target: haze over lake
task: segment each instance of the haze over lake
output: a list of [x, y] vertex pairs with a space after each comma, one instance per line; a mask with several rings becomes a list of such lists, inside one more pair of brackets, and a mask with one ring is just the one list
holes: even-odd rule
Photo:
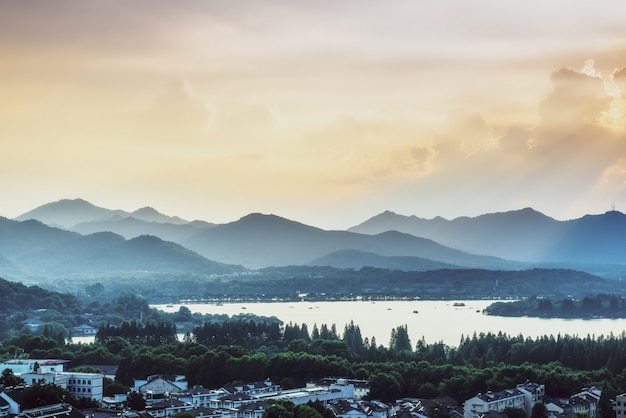
[[581, 337], [620, 334], [626, 329], [626, 319], [545, 319], [524, 317], [514, 318], [483, 315], [481, 311], [494, 301], [379, 301], [375, 302], [363, 301], [264, 303], [229, 303], [221, 305], [209, 304], [193, 304], [151, 305], [166, 312], [176, 312], [182, 306], [187, 306], [193, 313], [234, 315], [245, 313], [263, 316], [274, 316], [286, 323], [307, 324], [310, 333], [316, 323], [319, 329], [322, 323], [330, 326], [334, 323], [340, 336], [343, 332], [344, 326], [352, 320], [359, 326], [363, 337], [370, 339], [374, 336], [378, 345], [388, 345], [392, 328], [406, 324], [413, 345], [423, 336], [428, 344], [442, 341], [449, 346], [458, 346], [462, 335], [470, 337], [473, 333], [490, 332], [497, 333], [501, 331], [509, 335], [519, 335], [535, 338], [544, 335], [577, 335]]

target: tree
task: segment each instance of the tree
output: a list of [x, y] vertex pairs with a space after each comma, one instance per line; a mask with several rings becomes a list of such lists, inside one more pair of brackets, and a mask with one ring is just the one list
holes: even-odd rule
[[25, 389], [23, 399], [23, 405], [24, 409], [30, 409], [53, 404], [69, 401], [71, 397], [68, 392], [58, 385], [51, 383], [47, 383], [42, 379], [41, 379]]
[[412, 345], [410, 339], [408, 335], [408, 325], [402, 325], [392, 329], [390, 342], [389, 349], [395, 351], [400, 351], [405, 350], [412, 351]]
[[0, 377], [0, 384], [5, 386], [6, 387], [12, 386], [16, 386], [19, 384], [25, 382], [19, 377], [14, 375], [13, 370], [9, 368], [7, 368], [2, 371], [2, 373]]
[[544, 403], [542, 402], [538, 402], [532, 407], [531, 414], [531, 418], [548, 418], [548, 411]]
[[294, 418], [323, 418], [321, 413], [314, 408], [310, 406], [306, 405], [296, 405], [293, 410], [293, 414]]
[[128, 395], [127, 400], [127, 406], [132, 410], [137, 411], [141, 411], [145, 409], [146, 403], [143, 397], [140, 393], [135, 391], [131, 391]]
[[507, 407], [501, 412], [509, 418], [527, 418], [525, 411], [523, 409], [511, 407]]
[[263, 418], [293, 418], [293, 413], [288, 410], [285, 406], [278, 404], [274, 404], [265, 409], [263, 413]]
[[383, 402], [392, 402], [399, 398], [401, 390], [400, 385], [396, 378], [386, 373], [379, 373], [370, 380], [370, 391], [368, 397], [371, 399], [381, 400]]
[[178, 412], [174, 414], [174, 418], [195, 418], [195, 416], [193, 413], [186, 411], [184, 412]]

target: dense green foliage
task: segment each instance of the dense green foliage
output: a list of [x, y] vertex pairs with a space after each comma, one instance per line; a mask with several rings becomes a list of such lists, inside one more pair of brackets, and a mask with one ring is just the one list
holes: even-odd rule
[[[153, 374], [185, 374], [190, 385], [200, 384], [210, 388], [236, 382], [261, 380], [269, 377], [286, 388], [304, 385], [307, 380], [331, 375], [370, 379], [372, 397], [388, 400], [406, 396], [432, 398], [445, 394], [462, 401], [480, 392], [505, 389], [528, 380], [545, 383], [548, 395], [565, 396], [585, 386], [602, 385], [609, 394], [626, 391], [626, 334], [582, 337], [562, 335], [532, 339], [500, 333], [465, 336], [457, 347], [450, 347], [440, 342], [428, 343], [422, 338], [413, 344], [409, 339], [406, 325], [390, 325], [390, 339], [387, 347], [378, 344], [375, 339], [364, 336], [353, 321], [339, 333], [334, 325], [320, 324], [309, 330], [306, 325], [284, 324], [275, 318], [262, 318], [247, 314], [234, 317], [192, 314], [186, 307], [170, 315], [150, 308], [146, 300], [135, 295], [120, 295], [115, 300], [100, 302], [93, 300], [74, 314], [70, 303], [63, 314], [49, 307], [37, 312], [44, 325], [37, 334], [31, 330], [9, 333], [0, 346], [0, 357], [62, 358], [70, 360], [69, 368], [87, 364], [119, 365], [115, 382], [105, 382], [105, 392], [110, 394], [130, 387], [133, 378], [143, 378]], [[552, 302], [552, 309], [595, 312], [599, 309], [624, 309], [624, 299], [610, 296], [589, 296], [577, 302], [563, 297], [560, 303]], [[65, 332], [80, 319], [100, 326], [94, 345], [66, 343]], [[441, 271], [419, 278], [407, 274], [415, 281], [413, 290], [420, 286], [436, 287], [431, 280], [439, 280], [438, 292], [449, 287], [464, 288], [463, 279], [451, 271]], [[469, 277], [478, 286], [497, 286], [503, 289], [514, 285], [514, 275], [476, 270]], [[522, 273], [532, 282], [571, 278], [579, 284], [595, 278], [564, 271], [535, 271]], [[369, 281], [362, 278], [375, 276], [376, 271], [364, 269], [358, 278], [339, 280], [338, 286], [361, 286]], [[545, 310], [548, 299], [530, 298], [517, 305], [493, 305], [493, 309], [503, 310], [535, 304]], [[177, 342], [175, 323], [188, 324], [184, 342]], [[399, 292], [406, 282], [391, 278], [383, 286], [393, 286]], [[302, 283], [324, 281], [330, 276], [297, 279]], [[95, 296], [104, 287], [95, 285], [85, 290]], [[301, 411], [302, 417], [315, 415], [309, 409]], [[34, 404], [43, 395], [33, 393]], [[12, 376], [3, 374], [3, 380], [12, 381]], [[35, 313], [32, 309], [23, 313], [21, 317]], [[292, 416], [294, 411], [280, 404]], [[275, 412], [280, 415], [285, 412], [277, 407]], [[50, 396], [64, 396], [53, 391]]]
[[106, 343], [116, 337], [121, 337], [131, 343], [146, 345], [151, 346], [156, 346], [164, 344], [173, 344], [177, 342], [176, 327], [172, 324], [168, 324], [163, 322], [151, 323], [151, 322], [144, 324], [135, 320], [123, 322], [119, 327], [112, 326], [108, 324], [100, 327], [96, 336], [95, 341], [101, 343]]
[[62, 294], [45, 290], [37, 286], [28, 287], [20, 283], [12, 282], [0, 279], [0, 313], [6, 313], [14, 311], [32, 310], [39, 309], [48, 309], [70, 313], [79, 313], [81, 308], [76, 297], [68, 294]]
[[[458, 347], [449, 347], [441, 343], [428, 344], [422, 338], [413, 347], [407, 346], [402, 325], [392, 329], [389, 348], [377, 345], [375, 341], [363, 337], [361, 346], [355, 346], [361, 332], [354, 323], [346, 326], [342, 335], [337, 335], [333, 327], [321, 326], [327, 339], [321, 339], [322, 332], [316, 326], [311, 333], [304, 327], [293, 324], [276, 327], [276, 323], [264, 324], [260, 320], [253, 329], [252, 322], [236, 319], [223, 322], [229, 325], [212, 329], [217, 333], [250, 334], [243, 341], [248, 345], [220, 345], [210, 346], [194, 340], [194, 334], [189, 334], [188, 341], [154, 346], [129, 341], [121, 335], [108, 337], [104, 342], [89, 345], [75, 344], [60, 345], [56, 340], [41, 336], [25, 336], [2, 343], [2, 353], [13, 353], [18, 348], [33, 357], [70, 358], [70, 366], [81, 364], [119, 364], [115, 384], [130, 386], [133, 378], [143, 378], [152, 374], [185, 374], [190, 385], [200, 384], [210, 388], [236, 382], [261, 380], [269, 377], [287, 387], [301, 386], [310, 379], [332, 375], [370, 379], [372, 398], [391, 399], [405, 396], [433, 398], [442, 394], [461, 400], [488, 390], [500, 390], [528, 380], [545, 383], [548, 395], [567, 396], [574, 390], [593, 385], [604, 385], [611, 394], [626, 389], [626, 335], [582, 338], [567, 336], [545, 337], [533, 339], [503, 334], [482, 334], [464, 338]], [[278, 329], [278, 334], [272, 339], [258, 337]], [[198, 335], [207, 329], [198, 328]]]
[[115, 300], [124, 295], [136, 295], [153, 303], [170, 303], [182, 300], [271, 300], [275, 298], [286, 300], [299, 300], [301, 293], [308, 293], [307, 298], [313, 300], [326, 300], [349, 299], [358, 296], [372, 299], [418, 297], [422, 299], [434, 299], [519, 298], [533, 296], [540, 288], [543, 296], [558, 299], [569, 297], [582, 299], [591, 287], [598, 293], [626, 292], [626, 282], [604, 279], [587, 273], [564, 269], [535, 269], [510, 271], [474, 269], [447, 269], [410, 272], [369, 267], [355, 270], [329, 267], [291, 266], [276, 268], [268, 268], [213, 277], [193, 275], [157, 274], [110, 277], [104, 282], [100, 279], [73, 279], [37, 282], [41, 286], [55, 291], [72, 293], [88, 301], [99, 302]]
[[595, 318], [599, 317], [616, 318], [622, 318], [626, 317], [626, 299], [622, 296], [603, 294], [597, 295], [586, 295], [580, 300], [574, 300], [570, 298], [565, 298], [561, 300], [554, 300], [547, 298], [532, 297], [517, 301], [511, 302], [497, 302], [487, 307], [485, 311], [490, 315], [509, 316], [523, 316], [553, 318]]

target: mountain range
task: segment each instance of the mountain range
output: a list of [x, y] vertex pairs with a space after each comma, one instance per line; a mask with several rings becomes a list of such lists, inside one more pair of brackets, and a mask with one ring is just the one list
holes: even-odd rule
[[558, 221], [530, 208], [448, 220], [441, 218], [426, 219], [385, 212], [345, 231], [328, 231], [274, 215], [254, 213], [227, 224], [214, 224], [202, 221], [187, 221], [178, 217], [164, 215], [149, 206], [133, 212], [101, 208], [81, 199], [66, 199], [38, 207], [12, 220], [0, 217], [0, 276], [14, 277], [25, 274], [47, 277], [78, 274], [107, 275], [134, 272], [171, 272], [206, 275], [235, 273], [247, 268], [295, 265], [326, 265], [344, 268], [377, 267], [410, 271], [463, 268], [514, 270], [543, 266], [574, 267], [595, 273], [626, 269], [626, 215], [614, 211], [567, 221]]

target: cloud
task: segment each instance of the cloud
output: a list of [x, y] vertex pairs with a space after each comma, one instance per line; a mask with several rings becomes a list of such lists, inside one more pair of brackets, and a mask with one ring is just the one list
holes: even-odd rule
[[242, 101], [217, 103], [216, 116], [210, 131], [211, 140], [230, 146], [234, 151], [247, 150], [259, 146], [264, 147], [271, 143], [280, 120], [278, 113], [260, 99], [250, 99]]
[[553, 73], [551, 77], [553, 90], [539, 105], [539, 111], [542, 125], [555, 125], [572, 124], [576, 125], [594, 123], [599, 121], [603, 113], [609, 110], [612, 99], [607, 93], [604, 80], [593, 68], [593, 64], [588, 61], [581, 72], [570, 69], [562, 69]]
[[135, 124], [137, 137], [156, 143], [175, 144], [179, 145], [206, 138], [214, 117], [214, 111], [211, 104], [194, 92], [188, 83], [180, 78], [169, 82], [164, 92], [155, 99], [149, 108], [137, 115]]

